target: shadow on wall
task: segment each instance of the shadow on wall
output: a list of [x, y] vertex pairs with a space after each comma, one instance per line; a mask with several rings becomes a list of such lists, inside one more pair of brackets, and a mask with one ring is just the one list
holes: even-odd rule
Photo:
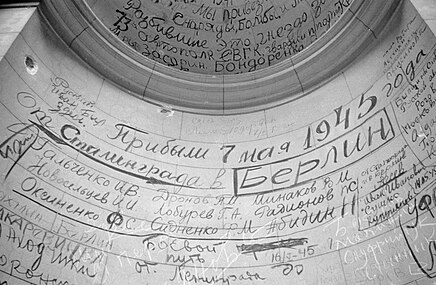
[[39, 5], [40, 1], [33, 1], [29, 0], [25, 1], [19, 1], [5, 0], [0, 3], [0, 9], [5, 8], [24, 7], [33, 7]]

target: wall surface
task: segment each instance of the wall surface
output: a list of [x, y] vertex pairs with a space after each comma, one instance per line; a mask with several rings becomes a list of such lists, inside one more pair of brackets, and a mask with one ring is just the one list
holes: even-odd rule
[[[205, 115], [164, 109], [140, 100], [99, 75], [71, 51], [57, 36], [38, 12], [34, 12], [26, 24], [5, 47], [0, 62], [0, 284], [371, 284], [434, 284], [436, 276], [436, 85], [436, 41], [430, 20], [426, 22], [410, 1], [403, 1], [382, 35], [345, 70], [319, 89], [285, 105], [252, 113], [231, 116]], [[6, 12], [0, 11], [2, 21]]]

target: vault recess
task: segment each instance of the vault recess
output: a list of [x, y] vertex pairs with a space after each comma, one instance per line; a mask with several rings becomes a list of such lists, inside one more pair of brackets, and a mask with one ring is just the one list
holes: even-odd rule
[[42, 3], [42, 12], [65, 42], [83, 59], [105, 77], [113, 81], [134, 95], [156, 104], [164, 104], [180, 110], [199, 113], [231, 114], [249, 112], [275, 106], [297, 99], [335, 76], [379, 36], [399, 2], [394, 0], [346, 0], [332, 1], [316, 0], [310, 1], [288, 0], [159, 0], [152, 1], [136, 0], [49, 0]]

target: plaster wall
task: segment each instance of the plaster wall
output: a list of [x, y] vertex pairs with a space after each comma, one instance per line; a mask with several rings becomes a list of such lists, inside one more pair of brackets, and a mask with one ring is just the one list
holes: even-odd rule
[[403, 1], [382, 34], [348, 67], [320, 88], [292, 102], [276, 107], [239, 115], [208, 115], [184, 112], [143, 101], [99, 75], [77, 56], [60, 40], [36, 9], [0, 11], [0, 20], [19, 15], [17, 24], [1, 24], [0, 73], [0, 180], [0, 284], [431, 284], [436, 276], [435, 216], [436, 212], [435, 168], [436, 154], [436, 50], [434, 4], [430, 1]]

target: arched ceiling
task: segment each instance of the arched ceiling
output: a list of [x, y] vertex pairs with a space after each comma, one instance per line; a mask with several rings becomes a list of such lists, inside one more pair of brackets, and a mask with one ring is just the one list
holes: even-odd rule
[[91, 8], [99, 20], [122, 41], [147, 58], [173, 68], [189, 72], [218, 75], [227, 74], [238, 74], [257, 71], [277, 64], [293, 57], [323, 36], [349, 9], [352, 1], [335, 2], [325, 1], [277, 0], [250, 0], [246, 1], [236, 0], [157, 0], [151, 1], [129, 0], [109, 1], [97, 1]]
[[135, 95], [153, 103], [197, 113], [233, 114], [253, 111], [279, 105], [303, 96], [335, 76], [368, 46], [380, 33], [399, 1], [358, 0], [132, 0], [43, 0], [43, 12], [68, 45], [81, 57], [103, 75]]

